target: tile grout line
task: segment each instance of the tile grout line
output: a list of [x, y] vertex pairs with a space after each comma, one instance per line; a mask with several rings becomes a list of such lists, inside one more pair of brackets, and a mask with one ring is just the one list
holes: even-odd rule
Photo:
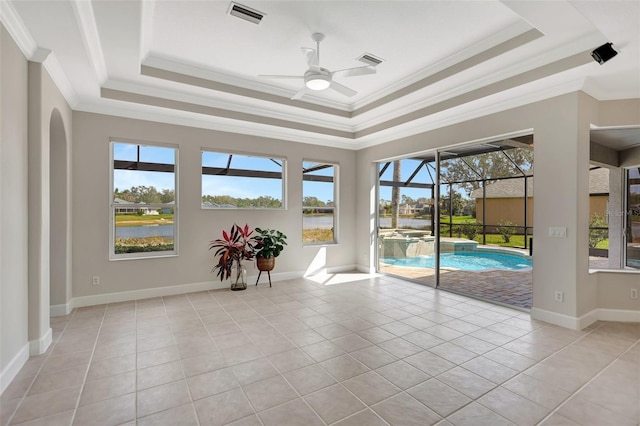
[[82, 384], [74, 412], [71, 421], [71, 426], [75, 422], [75, 418], [77, 414], [82, 396], [92, 364], [95, 353], [105, 319], [108, 308], [108, 305], [105, 305], [104, 311], [102, 317], [91, 353], [91, 354], [85, 375]]
[[13, 412], [7, 421], [7, 425], [11, 425], [13, 419], [27, 397], [32, 387], [39, 376], [46, 362], [52, 354], [55, 347], [63, 336], [66, 330], [69, 325], [71, 320], [75, 314], [75, 312], [71, 312], [71, 317], [66, 323], [57, 339], [48, 349], [44, 360], [38, 368], [31, 382], [20, 399], [20, 401], [15, 408]]
[[[638, 339], [633, 343], [625, 350], [618, 355], [611, 361], [608, 363], [594, 375], [590, 379], [557, 405], [547, 416], [540, 420], [539, 425], [546, 420], [554, 414], [557, 413], [560, 408], [568, 403], [569, 399], [570, 400], [590, 384], [604, 373], [614, 362], [618, 360], [627, 353], [632, 350], [635, 345], [640, 345], [640, 339]], [[603, 323], [596, 328], [592, 330], [586, 335], [575, 341], [578, 341], [590, 335], [594, 332], [600, 328], [605, 325]], [[572, 419], [569, 420], [573, 421]]]
[[[279, 373], [281, 378], [294, 390], [298, 396], [319, 419], [326, 425], [326, 422], [322, 418], [309, 404], [302, 396], [298, 391], [284, 376], [277, 367], [271, 361], [267, 355], [258, 347], [253, 339], [244, 330], [233, 316], [229, 315], [234, 323], [242, 332], [258, 349], [262, 353], [269, 364]], [[270, 321], [261, 314], [253, 309], [250, 305], [243, 301], [243, 303], [256, 312], [258, 316], [272, 327], [286, 339], [296, 347], [296, 350], [298, 347], [293, 342], [289, 340], [287, 336], [274, 326], [272, 325]], [[264, 426], [262, 419], [248, 397], [245, 392], [242, 384], [238, 381], [243, 392], [243, 393], [249, 402], [254, 412], [260, 423]], [[291, 402], [293, 400], [290, 400], [283, 403], [267, 409], [262, 411], [269, 410]], [[223, 305], [219, 305], [228, 315], [229, 313]], [[211, 337], [215, 344], [215, 340], [212, 335]], [[235, 375], [231, 367], [231, 372]], [[237, 300], [241, 297], [236, 296]], [[249, 290], [252, 291], [260, 291], [258, 290]], [[263, 297], [264, 300], [268, 298]], [[216, 301], [218, 304], [220, 302]], [[285, 310], [281, 312], [286, 312]], [[211, 296], [215, 299], [215, 297]], [[236, 364], [241, 365], [242, 364]]]

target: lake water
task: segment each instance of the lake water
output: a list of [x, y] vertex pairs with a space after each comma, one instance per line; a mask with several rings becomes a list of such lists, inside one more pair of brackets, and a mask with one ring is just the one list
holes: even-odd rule
[[[333, 227], [333, 218], [330, 216], [312, 216], [303, 218], [303, 225], [304, 229], [329, 229]], [[421, 229], [430, 228], [431, 224], [430, 220], [407, 218], [399, 218], [399, 228], [408, 228]], [[383, 228], [391, 228], [391, 218], [386, 217], [384, 218], [380, 218], [380, 226]]]
[[[116, 227], [116, 238], [140, 238], [160, 236], [161, 237], [173, 237], [174, 230], [173, 225], [156, 225], [152, 226], [138, 226]], [[333, 226], [333, 217], [329, 216], [312, 216], [308, 217], [303, 217], [303, 229], [331, 229]], [[430, 227], [430, 220], [405, 218], [399, 218], [399, 228], [411, 228], [422, 229]], [[388, 229], [391, 225], [391, 218], [380, 218], [380, 226]]]
[[156, 225], [154, 226], [138, 226], [116, 227], [116, 238], [135, 238], [158, 237], [173, 237], [174, 231], [173, 225]]

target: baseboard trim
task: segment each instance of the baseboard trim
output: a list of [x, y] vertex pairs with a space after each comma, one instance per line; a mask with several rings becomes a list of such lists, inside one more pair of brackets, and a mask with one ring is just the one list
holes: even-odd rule
[[574, 317], [558, 313], [537, 308], [531, 308], [531, 318], [544, 321], [549, 323], [576, 330], [580, 330], [585, 328], [599, 320], [606, 321], [631, 322], [640, 322], [640, 311], [611, 309], [595, 309], [580, 317]]
[[24, 345], [0, 373], [0, 397], [14, 379], [29, 358], [30, 345], [27, 341]]
[[[128, 291], [95, 295], [74, 297], [65, 305], [56, 305], [51, 307], [52, 317], [54, 310], [59, 315], [65, 315], [61, 312], [69, 313], [75, 308], [120, 302], [166, 296], [202, 291], [206, 291], [229, 288], [230, 284], [229, 281], [208, 281], [203, 282]], [[304, 271], [298, 271], [275, 273], [271, 273], [271, 278], [272, 282], [284, 281], [293, 279], [318, 275], [355, 271], [368, 272], [362, 271], [356, 264], [349, 264], [335, 267], [323, 268], [312, 273], [307, 273]], [[246, 278], [248, 285], [255, 285], [258, 275], [253, 275]], [[268, 279], [264, 273], [260, 277], [260, 284], [268, 283]]]
[[145, 289], [127, 291], [114, 293], [108, 293], [96, 295], [75, 297], [70, 301], [73, 308], [90, 306], [128, 301], [181, 294], [202, 291], [206, 291], [227, 288], [229, 287], [229, 281], [208, 281], [204, 282], [178, 285]]
[[600, 314], [599, 309], [595, 309], [584, 315], [578, 318], [578, 324], [579, 330], [586, 328], [600, 319]]
[[73, 308], [71, 301], [65, 304], [55, 305], [51, 305], [50, 308], [50, 317], [54, 317], [63, 316], [70, 314]]
[[632, 322], [640, 322], [640, 311], [636, 310], [628, 310], [606, 309], [601, 308], [598, 309], [599, 319], [605, 321]]
[[46, 352], [52, 342], [52, 329], [48, 328], [44, 335], [39, 338], [40, 339], [29, 341], [29, 351], [30, 355], [35, 356], [40, 355]]

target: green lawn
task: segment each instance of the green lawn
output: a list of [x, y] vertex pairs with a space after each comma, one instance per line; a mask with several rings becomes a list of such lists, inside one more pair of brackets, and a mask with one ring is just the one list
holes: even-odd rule
[[148, 225], [167, 225], [173, 223], [174, 215], [172, 214], [144, 215], [127, 215], [119, 214], [115, 216], [116, 226], [120, 227]]
[[[475, 218], [471, 216], [453, 216], [451, 219], [453, 224], [459, 224], [468, 222], [471, 223], [476, 223], [476, 218]], [[441, 224], [446, 224], [450, 223], [449, 221], [450, 217], [448, 216], [441, 216]]]

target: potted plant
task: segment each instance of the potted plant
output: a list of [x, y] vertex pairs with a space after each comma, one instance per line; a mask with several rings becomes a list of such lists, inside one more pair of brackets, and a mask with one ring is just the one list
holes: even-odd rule
[[213, 270], [217, 270], [217, 274], [221, 281], [231, 278], [232, 282], [230, 289], [235, 291], [246, 289], [245, 275], [242, 265], [242, 260], [251, 260], [254, 255], [254, 248], [255, 240], [250, 236], [254, 233], [249, 228], [247, 224], [243, 227], [234, 224], [229, 232], [223, 231], [222, 238], [210, 242], [209, 250], [216, 249], [215, 255], [219, 258], [214, 266]]
[[275, 265], [275, 258], [279, 256], [286, 244], [286, 235], [279, 231], [271, 229], [266, 229], [256, 228], [257, 235], [253, 238], [256, 242], [255, 247], [256, 265], [259, 271], [260, 271], [256, 283], [257, 286], [261, 274], [264, 270], [268, 273], [269, 281], [271, 287], [270, 271], [274, 269]]

